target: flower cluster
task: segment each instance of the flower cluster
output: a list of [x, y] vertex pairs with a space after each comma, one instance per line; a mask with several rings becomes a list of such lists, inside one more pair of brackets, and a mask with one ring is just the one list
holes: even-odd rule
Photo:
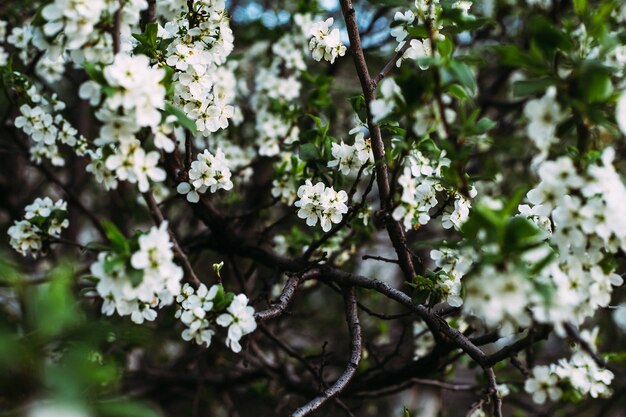
[[[424, 25], [427, 20], [432, 28], [432, 35], [435, 40], [442, 41], [446, 38], [440, 31], [443, 27], [442, 23], [439, 20], [442, 10], [439, 0], [426, 1], [416, 0], [414, 8], [407, 10], [403, 12], [399, 11], [395, 13], [390, 34], [399, 43], [394, 51], [398, 52], [406, 47], [406, 49], [401, 58], [396, 61], [396, 65], [400, 67], [403, 61], [408, 59], [413, 60], [431, 56], [433, 53], [430, 39], [410, 39], [408, 48], [406, 45], [407, 39], [409, 35], [409, 29], [417, 24]], [[423, 69], [427, 69], [429, 65], [418, 61], [418, 65]], [[472, 2], [463, 2], [471, 4]]]
[[[391, 29], [390, 33], [396, 40], [399, 43], [395, 50], [398, 52], [404, 47], [409, 33], [407, 29], [414, 23], [416, 17], [414, 12], [411, 9], [404, 12], [397, 11], [394, 16], [394, 22], [395, 26]], [[411, 39], [408, 47], [400, 59], [396, 60], [396, 66], [400, 67], [403, 61], [407, 59], [416, 60], [420, 58], [427, 57], [432, 55], [432, 49], [430, 40], [428, 39], [421, 40], [417, 39]], [[422, 65], [424, 70], [428, 67]]]
[[297, 197], [298, 181], [297, 179], [301, 177], [307, 164], [298, 158], [295, 154], [289, 153], [284, 153], [275, 170], [275, 178], [272, 183], [272, 188], [271, 193], [274, 198], [278, 198], [284, 203], [289, 205], [293, 204]]
[[243, 294], [238, 294], [234, 298], [224, 314], [222, 314], [216, 319], [217, 324], [223, 327], [228, 327], [226, 345], [232, 349], [236, 353], [241, 352], [241, 347], [239, 340], [244, 336], [254, 331], [257, 326], [254, 317], [254, 309], [248, 305], [248, 298]]
[[113, 2], [98, 1], [76, 0], [56, 0], [42, 8], [41, 16], [46, 20], [42, 27], [43, 37], [39, 42], [43, 47], [47, 43], [45, 39], [50, 40], [50, 43], [60, 50], [56, 54], [60, 54], [62, 47], [68, 50], [76, 50], [94, 39], [90, 39], [93, 35], [93, 29], [100, 21], [102, 13], [106, 11], [112, 16], [120, 5]]
[[187, 341], [193, 340], [199, 345], [205, 344], [207, 348], [210, 346], [212, 337], [215, 333], [210, 327], [210, 323], [207, 314], [211, 312], [215, 304], [214, 302], [220, 286], [214, 285], [209, 289], [202, 283], [196, 291], [190, 284], [186, 283], [183, 287], [181, 292], [176, 298], [179, 308], [176, 313], [176, 318], [179, 318], [187, 328], [182, 333], [182, 338]]
[[349, 175], [352, 173], [357, 173], [364, 165], [373, 163], [374, 159], [371, 146], [371, 138], [365, 138], [365, 133], [358, 127], [358, 132], [355, 138], [354, 145], [348, 145], [343, 142], [332, 144], [331, 153], [334, 159], [328, 162], [328, 167], [333, 168], [337, 167], [343, 175]]
[[33, 85], [25, 92], [30, 104], [23, 104], [20, 108], [20, 115], [15, 118], [14, 125], [30, 138], [31, 145], [29, 150], [33, 161], [39, 164], [44, 158], [50, 161], [54, 166], [65, 166], [65, 160], [61, 154], [59, 144], [72, 148], [79, 155], [85, 155], [87, 142], [78, 132], [59, 112], [65, 109], [65, 104], [54, 96], [50, 100], [39, 93], [37, 87]]
[[318, 22], [312, 25], [308, 34], [312, 37], [309, 43], [309, 48], [312, 52], [312, 57], [317, 61], [324, 59], [332, 64], [338, 56], [342, 56], [346, 53], [346, 48], [340, 40], [340, 34], [337, 28], [329, 30], [335, 20], [331, 17], [324, 21]]
[[[311, 15], [305, 14], [293, 14], [294, 30], [286, 33], [274, 43], [255, 48], [248, 52], [244, 63], [254, 74], [254, 93], [252, 97], [252, 106], [255, 110], [255, 128], [257, 135], [255, 142], [258, 148], [259, 155], [271, 157], [276, 156], [281, 152], [281, 144], [290, 145], [299, 139], [300, 131], [293, 116], [288, 115], [294, 109], [302, 88], [301, 77], [306, 68], [305, 59], [310, 28], [313, 24]], [[258, 63], [264, 56], [271, 55], [272, 59], [266, 68], [258, 69]]]
[[556, 100], [556, 87], [549, 87], [544, 96], [539, 99], [529, 100], [524, 107], [524, 115], [528, 118], [529, 122], [526, 129], [528, 136], [542, 153], [547, 153], [551, 145], [556, 142], [556, 127], [566, 116]]
[[[158, 167], [159, 155], [158, 151], [145, 151], [137, 135], [142, 128], [149, 128], [155, 135], [154, 143], [157, 148], [172, 151], [174, 146], [164, 135], [161, 126], [161, 112], [165, 104], [165, 87], [161, 84], [166, 72], [160, 68], [152, 67], [148, 58], [143, 55], [132, 56], [119, 52], [111, 65], [105, 67], [102, 73], [105, 85], [103, 86], [94, 81], [88, 81], [80, 87], [80, 97], [89, 100], [92, 105], [97, 105], [101, 102], [104, 88], [108, 91], [96, 114], [97, 118], [103, 122], [99, 137], [93, 142], [98, 146], [104, 148], [102, 152], [91, 152], [92, 162], [89, 169], [96, 174], [96, 178], [114, 177], [119, 180], [137, 183], [140, 191], [145, 192], [149, 189], [150, 181], [159, 182], [165, 180], [165, 171]], [[115, 188], [117, 182], [109, 182], [109, 188]], [[111, 174], [103, 173], [104, 168]]]
[[557, 401], [563, 397], [579, 398], [589, 396], [593, 398], [610, 396], [612, 392], [609, 387], [615, 375], [609, 370], [600, 368], [588, 354], [581, 350], [577, 349], [569, 360], [562, 358], [555, 364], [536, 366], [532, 369], [532, 376], [526, 380], [524, 388], [527, 393], [531, 394], [534, 402], [540, 404], [546, 403], [547, 398], [551, 401]]
[[[468, 217], [471, 204], [468, 198], [456, 190], [447, 190], [440, 181], [442, 168], [450, 165], [450, 160], [445, 157], [445, 151], [441, 152], [437, 158], [429, 159], [422, 152], [415, 150], [405, 160], [405, 167], [402, 174], [397, 179], [402, 188], [400, 203], [394, 210], [392, 214], [393, 218], [398, 221], [403, 221], [405, 229], [409, 230], [414, 227], [427, 224], [430, 220], [430, 212], [438, 203], [437, 194], [440, 193], [449, 195], [444, 201], [454, 202], [451, 208], [446, 206], [442, 218], [442, 226], [447, 229], [454, 227], [458, 230]], [[474, 197], [477, 191], [473, 187], [469, 192], [469, 196]]]
[[202, 283], [197, 290], [186, 283], [181, 292], [176, 298], [179, 308], [176, 315], [187, 327], [182, 334], [182, 338], [187, 341], [194, 340], [197, 344], [209, 347], [215, 331], [212, 327], [214, 323], [223, 327], [228, 327], [226, 345], [236, 353], [241, 351], [240, 339], [256, 329], [256, 322], [254, 318], [254, 309], [248, 305], [248, 298], [243, 294], [235, 295], [231, 293], [225, 294], [222, 285], [214, 285], [208, 288]]
[[623, 215], [623, 208], [626, 203], [626, 188], [613, 166], [614, 152], [612, 148], [606, 148], [599, 162], [590, 164], [583, 172], [579, 172], [570, 157], [562, 157], [554, 161], [546, 160], [537, 167], [541, 182], [526, 195], [530, 204], [520, 206], [521, 212], [549, 234], [549, 242], [558, 249], [558, 257], [541, 271], [539, 279], [545, 281], [553, 288], [554, 294], [549, 303], [537, 305], [532, 311], [538, 321], [556, 323], [558, 331], [562, 322], [569, 321], [579, 324], [588, 316], [592, 316], [597, 308], [608, 306], [613, 287], [623, 283], [623, 279], [610, 268], [603, 267], [599, 264], [608, 256], [626, 248], [626, 220]]
[[229, 120], [235, 115], [235, 109], [230, 103], [234, 98], [234, 77], [231, 71], [222, 66], [233, 49], [233, 36], [225, 9], [224, 1], [205, 0], [196, 2], [191, 16], [182, 14], [172, 21], [167, 22], [164, 28], [159, 31], [159, 36], [170, 41], [165, 54], [165, 63], [176, 70], [174, 77], [174, 103], [184, 110], [187, 116], [195, 121], [198, 132], [205, 136], [229, 126]]
[[525, 272], [512, 263], [506, 263], [503, 269], [498, 269], [493, 265], [484, 265], [465, 285], [464, 311], [468, 314], [481, 318], [489, 328], [498, 328], [501, 335], [513, 335], [517, 329], [528, 327], [532, 321], [530, 312], [527, 307], [530, 300], [538, 301], [537, 293], [533, 285], [525, 276]]
[[174, 256], [170, 239], [167, 222], [162, 222], [158, 228], [154, 227], [147, 233], [142, 235], [136, 240], [116, 244], [116, 250], [101, 252], [98, 256], [97, 261], [90, 267], [91, 275], [97, 279], [96, 291], [103, 300], [102, 313], [109, 316], [116, 312], [121, 316], [126, 316], [130, 315], [133, 322], [140, 324], [145, 320], [152, 321], [157, 317], [156, 309], [171, 304], [180, 292], [183, 275], [183, 269], [173, 262]]
[[178, 185], [177, 189], [180, 194], [186, 194], [187, 201], [195, 203], [199, 202], [199, 193], [204, 193], [208, 190], [213, 193], [220, 189], [229, 190], [233, 188], [233, 184], [231, 180], [231, 172], [224, 154], [219, 148], [214, 156], [207, 150], [197, 156], [197, 160], [192, 162], [189, 172], [189, 182], [182, 182]]
[[35, 28], [28, 26], [21, 28], [26, 42], [22, 42], [25, 48], [30, 40], [39, 51], [45, 51], [47, 58], [53, 63], [63, 59], [63, 55], [67, 52], [72, 61], [77, 65], [81, 65], [86, 62], [110, 63], [113, 59], [113, 38], [103, 23], [114, 21], [114, 15], [119, 13], [120, 25], [120, 46], [124, 52], [129, 52], [132, 48], [132, 32], [137, 29], [141, 11], [145, 10], [148, 5], [146, 0], [129, 0], [122, 3], [112, 0], [55, 0], [45, 6], [41, 11], [42, 22], [37, 24]]
[[297, 215], [301, 218], [306, 220], [307, 225], [311, 226], [315, 226], [319, 218], [323, 231], [328, 232], [331, 228], [333, 223], [337, 224], [341, 222], [342, 216], [348, 212], [348, 208], [346, 204], [348, 197], [347, 193], [342, 190], [338, 192], [331, 187], [326, 187], [321, 181], [314, 185], [310, 180], [306, 180], [306, 183], [299, 188], [297, 193], [299, 200], [295, 202], [295, 206], [299, 208]]
[[453, 307], [458, 307], [463, 304], [461, 279], [470, 269], [472, 265], [472, 259], [467, 251], [463, 252], [449, 248], [440, 248], [442, 249], [430, 251], [430, 258], [434, 261], [438, 271], [436, 275], [437, 279], [433, 290], [438, 292], [439, 298], [441, 302], [446, 302]]
[[62, 200], [58, 200], [54, 203], [50, 197], [44, 198], [38, 198], [31, 204], [25, 207], [25, 215], [23, 220], [17, 221], [8, 229], [8, 234], [10, 238], [10, 244], [16, 251], [25, 256], [30, 253], [35, 257], [43, 250], [43, 245], [45, 240], [51, 238], [59, 238], [62, 230], [70, 225], [67, 216], [67, 203]]

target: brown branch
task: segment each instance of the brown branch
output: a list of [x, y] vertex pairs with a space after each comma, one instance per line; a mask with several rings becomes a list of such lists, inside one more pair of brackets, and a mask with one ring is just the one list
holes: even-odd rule
[[315, 278], [319, 274], [319, 270], [313, 269], [301, 274], [291, 276], [287, 281], [280, 295], [276, 304], [269, 308], [255, 313], [255, 319], [258, 321], [264, 321], [278, 317], [283, 314], [286, 309], [293, 298], [298, 287], [304, 281]]
[[114, 15], [114, 23], [112, 31], [113, 45], [113, 51], [114, 55], [120, 52], [121, 48], [121, 40], [120, 38], [121, 34], [121, 30], [122, 10], [124, 6], [124, 0], [119, 0], [118, 8]]
[[396, 65], [397, 61], [401, 59], [404, 54], [410, 47], [411, 38], [405, 40], [405, 42], [401, 48], [396, 52], [390, 60], [383, 68], [377, 76], [372, 81], [374, 86], [377, 86], [380, 81], [387, 76]]
[[569, 338], [576, 342], [596, 363], [599, 366], [603, 368], [607, 368], [607, 362], [600, 356], [596, 350], [588, 341], [583, 338], [574, 326], [570, 323], [564, 323], [564, 328]]
[[488, 386], [489, 390], [488, 394], [490, 397], [493, 404], [493, 413], [494, 417], [502, 417], [502, 401], [499, 395], [497, 388], [497, 383], [495, 374], [492, 368], [487, 368], [485, 371], [487, 376], [488, 382]]
[[445, 320], [433, 314], [428, 308], [421, 304], [415, 305], [410, 296], [382, 281], [361, 276], [333, 268], [324, 265], [320, 267], [321, 271], [321, 279], [330, 279], [342, 285], [351, 285], [374, 290], [392, 299], [409, 308], [425, 321], [433, 333], [435, 337], [443, 335], [449, 338], [452, 342], [466, 353], [482, 367], [486, 367], [489, 357], [476, 346], [470, 342], [468, 338], [456, 329], [450, 327]]
[[413, 378], [398, 386], [397, 386], [374, 391], [367, 391], [356, 395], [356, 397], [378, 397], [397, 393], [409, 388], [414, 385], [424, 386], [428, 387], [439, 388], [443, 390], [458, 392], [463, 391], [471, 391], [477, 388], [475, 385], [465, 384], [457, 384], [449, 383], [433, 380], [418, 378]]
[[388, 169], [385, 159], [385, 150], [380, 128], [373, 120], [370, 107], [371, 102], [376, 99], [376, 87], [369, 74], [361, 43], [355, 12], [351, 0], [341, 0], [340, 2], [349, 37], [351, 49], [356, 70], [364, 95], [369, 129], [372, 141], [372, 149], [376, 163], [376, 178], [379, 189], [381, 208], [385, 214], [385, 221], [388, 233], [398, 257], [405, 279], [410, 280], [415, 276], [415, 270], [411, 256], [406, 249], [404, 231], [399, 223], [389, 217], [392, 209]]
[[157, 1], [155, 0], [148, 0], [148, 5], [146, 17], [148, 23], [152, 23], [156, 22], [157, 18], [157, 13], [156, 6]]
[[292, 417], [303, 417], [313, 412], [318, 409], [329, 400], [340, 394], [352, 380], [360, 362], [361, 356], [362, 344], [361, 329], [358, 316], [358, 312], [355, 288], [351, 286], [344, 289], [344, 300], [346, 308], [346, 318], [349, 328], [351, 347], [351, 353], [350, 360], [345, 370], [333, 385], [326, 389], [322, 394], [303, 406], [299, 408], [292, 413]]
[[367, 259], [374, 260], [390, 263], [393, 263], [398, 264], [398, 260], [394, 259], [391, 259], [380, 256], [369, 255], [365, 254], [367, 255], [363, 255], [362, 258], [364, 260], [369, 260]]

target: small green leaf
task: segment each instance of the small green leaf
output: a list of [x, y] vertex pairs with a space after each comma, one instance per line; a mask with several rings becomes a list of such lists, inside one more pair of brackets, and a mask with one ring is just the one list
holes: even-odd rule
[[461, 85], [454, 83], [449, 85], [445, 88], [446, 92], [456, 98], [460, 100], [466, 100], [472, 97], [467, 93], [467, 92]]
[[498, 123], [486, 117], [482, 117], [476, 124], [475, 127], [475, 131], [477, 134], [481, 134], [485, 133], [494, 128], [497, 124]]
[[299, 156], [301, 160], [308, 162], [316, 161], [321, 159], [321, 155], [317, 147], [311, 143], [307, 143], [309, 144], [304, 144], [299, 147]]
[[505, 252], [509, 252], [517, 250], [536, 242], [538, 237], [540, 236], [540, 232], [537, 226], [524, 217], [520, 216], [515, 216], [508, 221], [505, 228], [504, 239], [503, 245]]
[[144, 275], [143, 271], [135, 269], [136, 268], [129, 268], [127, 271], [129, 281], [130, 281], [133, 286], [133, 287], [137, 287], [143, 280]]
[[187, 116], [183, 111], [167, 102], [165, 105], [165, 113], [168, 115], [172, 115], [176, 117], [179, 124], [183, 127], [190, 131], [193, 135], [197, 135], [197, 130], [196, 123]]
[[114, 223], [106, 220], [102, 222], [107, 237], [115, 250], [125, 254], [130, 254], [130, 249], [129, 244], [126, 238]]
[[519, 97], [523, 97], [539, 93], [545, 92], [548, 87], [554, 85], [555, 81], [551, 78], [539, 78], [537, 79], [518, 81], [513, 84], [513, 92], [514, 96]]
[[105, 260], [103, 266], [105, 273], [110, 274], [115, 271], [125, 266], [127, 258], [117, 255], [110, 255]]
[[449, 37], [445, 37], [443, 41], [437, 42], [437, 48], [441, 56], [445, 58], [445, 59], [449, 58], [452, 54], [454, 46], [451, 38]]
[[96, 82], [104, 86], [108, 84], [105, 79], [101, 68], [100, 68], [95, 64], [91, 62], [86, 62], [83, 64], [83, 68], [91, 80]]
[[473, 73], [468, 65], [460, 61], [452, 60], [449, 65], [449, 67], [453, 74], [455, 78], [472, 96], [476, 94], [477, 88], [475, 78]]

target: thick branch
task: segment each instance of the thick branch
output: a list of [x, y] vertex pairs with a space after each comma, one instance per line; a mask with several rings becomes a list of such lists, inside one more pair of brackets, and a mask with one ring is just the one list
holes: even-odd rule
[[361, 329], [359, 321], [355, 288], [351, 286], [345, 289], [344, 294], [344, 299], [346, 307], [346, 318], [349, 328], [351, 347], [351, 355], [350, 360], [345, 370], [333, 385], [324, 391], [322, 395], [314, 399], [310, 402], [294, 411], [291, 417], [303, 417], [318, 409], [325, 403], [336, 396], [343, 391], [352, 379], [360, 363], [362, 346]]
[[391, 195], [387, 165], [385, 161], [385, 151], [380, 128], [373, 120], [369, 104], [376, 98], [376, 89], [375, 84], [370, 77], [362, 47], [354, 8], [351, 0], [341, 0], [340, 2], [349, 37], [352, 54], [358, 76], [365, 97], [368, 125], [372, 142], [372, 149], [376, 163], [377, 184], [379, 189], [381, 208], [384, 213], [387, 230], [399, 260], [405, 279], [411, 280], [416, 274], [411, 256], [406, 248], [404, 232], [400, 224], [390, 217], [391, 208]]

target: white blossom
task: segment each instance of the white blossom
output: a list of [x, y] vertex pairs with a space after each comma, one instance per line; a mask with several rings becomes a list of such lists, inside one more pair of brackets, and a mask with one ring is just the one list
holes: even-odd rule
[[237, 353], [241, 351], [241, 346], [239, 342], [242, 337], [254, 331], [257, 326], [254, 316], [254, 309], [248, 305], [248, 298], [243, 294], [238, 294], [233, 300], [225, 313], [219, 316], [216, 321], [219, 326], [228, 327], [228, 333], [226, 341], [226, 345], [231, 348], [233, 352]]
[[314, 227], [319, 219], [323, 232], [328, 232], [334, 224], [340, 223], [344, 214], [348, 213], [348, 208], [346, 204], [348, 197], [347, 193], [342, 190], [338, 192], [332, 187], [326, 187], [323, 182], [318, 182], [314, 186], [310, 180], [306, 180], [305, 184], [300, 186], [297, 193], [299, 200], [295, 202], [295, 206], [299, 208], [297, 215], [301, 218], [306, 220], [307, 225]]
[[319, 62], [322, 58], [324, 59], [332, 64], [338, 56], [342, 56], [346, 53], [346, 48], [340, 40], [340, 36], [339, 29], [335, 28], [331, 30], [330, 28], [335, 20], [331, 17], [324, 21], [318, 22], [312, 25], [309, 34], [311, 37], [309, 44], [309, 48], [312, 52], [313, 59]]

